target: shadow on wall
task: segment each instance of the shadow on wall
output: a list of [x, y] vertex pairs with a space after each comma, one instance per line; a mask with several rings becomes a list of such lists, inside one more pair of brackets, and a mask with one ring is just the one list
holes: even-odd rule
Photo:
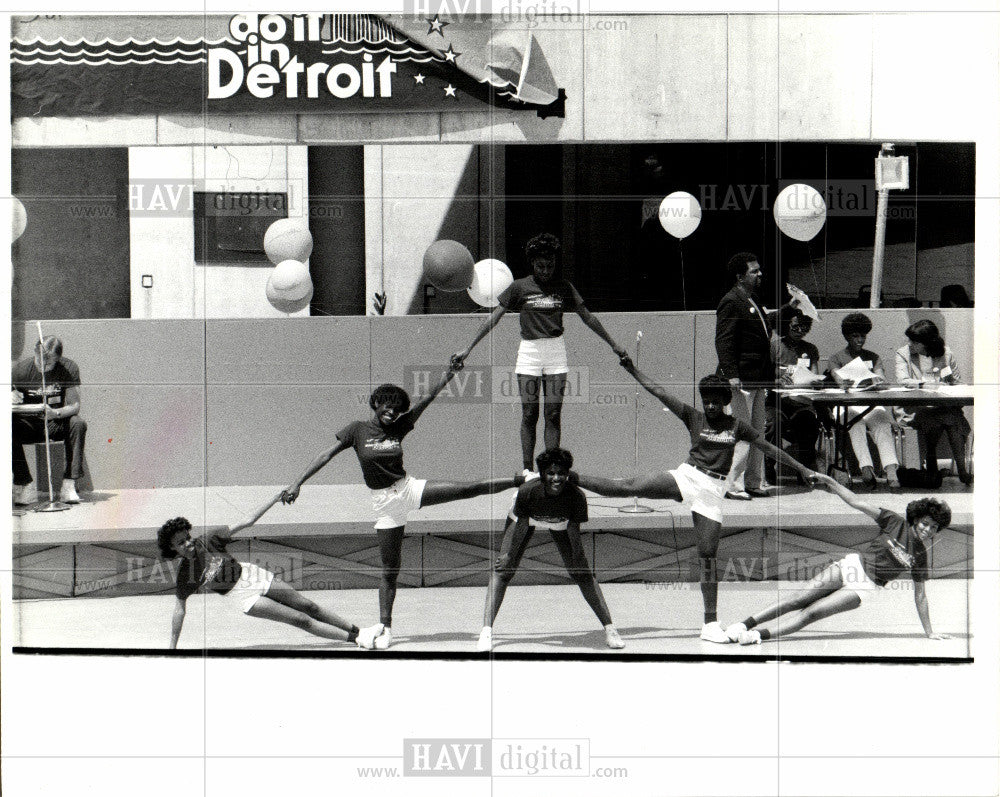
[[[474, 260], [478, 260], [483, 243], [480, 236], [480, 220], [482, 213], [490, 213], [492, 205], [489, 187], [481, 185], [480, 155], [482, 147], [473, 147], [455, 188], [455, 194], [441, 222], [434, 240], [455, 240], [466, 246], [473, 255]], [[442, 313], [463, 313], [474, 312], [479, 308], [466, 291], [454, 292], [443, 292], [437, 289], [433, 298], [425, 298], [428, 281], [421, 279], [407, 309], [407, 314]], [[417, 263], [423, 256], [423, 252], [416, 252], [412, 255]]]
[[[536, 113], [530, 113], [522, 111], [501, 111], [493, 110], [484, 122], [482, 114], [458, 114], [447, 117], [447, 128], [449, 133], [464, 132], [482, 129], [488, 127], [495, 130], [497, 126], [506, 123], [510, 123], [520, 132], [522, 140], [531, 142], [550, 141], [558, 141], [563, 126], [564, 118], [553, 116], [543, 118]], [[554, 87], [556, 82], [542, 48], [537, 46], [531, 50], [531, 70], [537, 73], [545, 72], [548, 80]], [[540, 82], [546, 82], [543, 77]]]
[[13, 323], [11, 326], [11, 360], [15, 361], [21, 358], [25, 343], [24, 323]]

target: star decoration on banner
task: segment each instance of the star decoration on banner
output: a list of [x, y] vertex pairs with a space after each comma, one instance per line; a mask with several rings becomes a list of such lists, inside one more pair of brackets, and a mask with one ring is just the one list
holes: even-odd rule
[[445, 59], [449, 62], [455, 64], [457, 58], [462, 54], [453, 50], [453, 44], [449, 44], [449, 48], [443, 52]]
[[457, 99], [456, 91], [455, 87], [450, 84], [444, 88], [445, 95]]
[[428, 35], [436, 32], [437, 33], [444, 37], [443, 28], [451, 23], [445, 21], [441, 21], [436, 13], [433, 19], [424, 18], [429, 26], [427, 31]]
[[416, 83], [422, 85], [424, 84], [425, 76], [419, 73], [413, 76]]

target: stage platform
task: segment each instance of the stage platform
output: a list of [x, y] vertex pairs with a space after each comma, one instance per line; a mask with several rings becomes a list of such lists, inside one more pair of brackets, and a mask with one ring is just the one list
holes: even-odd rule
[[[926, 586], [934, 629], [953, 638], [937, 641], [925, 638], [914, 605], [911, 582], [891, 582], [896, 586], [873, 593], [860, 608], [819, 622], [794, 635], [757, 646], [721, 645], [699, 641], [701, 598], [697, 584], [605, 584], [602, 589], [627, 648], [614, 652], [605, 646], [603, 632], [575, 585], [522, 586], [515, 578], [495, 623], [495, 657], [598, 658], [762, 659], [913, 658], [964, 660], [973, 655], [968, 619], [968, 582], [963, 579], [936, 580]], [[332, 643], [283, 624], [247, 617], [217, 595], [190, 598], [179, 649], [188, 653], [209, 649], [222, 655], [486, 657], [475, 650], [485, 598], [484, 588], [445, 587], [438, 589], [399, 589], [395, 606], [393, 629], [396, 642], [388, 651], [363, 651], [345, 643]], [[32, 600], [14, 602], [15, 646], [46, 651], [73, 649], [80, 651], [135, 650], [166, 653], [174, 596], [148, 595], [110, 599]], [[721, 623], [736, 622], [774, 602], [780, 593], [800, 588], [800, 582], [723, 583], [718, 597]], [[378, 616], [377, 593], [371, 589], [305, 592], [315, 601], [360, 625], [374, 623]]]
[[[55, 513], [28, 513], [13, 519], [14, 544], [69, 544], [150, 541], [164, 520], [183, 514], [194, 526], [237, 523], [284, 486], [99, 491], [89, 494], [84, 502], [67, 511]], [[362, 485], [304, 486], [295, 505], [276, 504], [245, 536], [273, 538], [369, 534], [374, 529], [369, 490]], [[864, 525], [869, 521], [827, 491], [784, 487], [775, 496], [747, 501], [726, 501], [724, 526], [735, 528], [764, 527], [820, 527], [837, 528]], [[513, 488], [502, 493], [425, 508], [411, 514], [406, 527], [408, 534], [460, 534], [501, 529], [515, 492]], [[590, 528], [608, 531], [658, 530], [672, 524], [679, 530], [692, 528], [690, 505], [671, 501], [641, 500], [656, 511], [646, 514], [625, 514], [618, 509], [632, 503], [631, 499], [610, 499], [588, 493]], [[955, 528], [973, 527], [973, 493], [965, 490], [933, 494], [950, 503]], [[925, 494], [920, 492], [902, 493], [876, 492], [863, 497], [869, 503], [902, 512], [908, 502]]]
[[[156, 531], [165, 520], [183, 514], [196, 526], [236, 523], [282, 488], [278, 486], [107, 491], [88, 494], [85, 501], [62, 513], [26, 513], [13, 519], [15, 598], [142, 594], [166, 591], [173, 585], [169, 565], [159, 561], [155, 545]], [[368, 490], [361, 485], [339, 486], [306, 485], [295, 505], [275, 505], [255, 526], [238, 536], [231, 547], [234, 555], [270, 568], [303, 589], [344, 589], [372, 587], [378, 582], [379, 562]], [[826, 491], [786, 488], [771, 498], [727, 502], [720, 557], [724, 580], [802, 579], [840, 553], [873, 537], [876, 526]], [[631, 515], [618, 510], [633, 501], [589, 496], [590, 521], [583, 526], [588, 553], [601, 581], [690, 581], [699, 578], [690, 507], [673, 501], [641, 501], [655, 511]], [[430, 507], [410, 514], [400, 580], [402, 586], [471, 586], [485, 583], [515, 491]], [[952, 506], [954, 527], [942, 533], [931, 552], [935, 576], [968, 577], [972, 564], [973, 493], [964, 490], [939, 494]], [[549, 534], [535, 534], [518, 575], [527, 583], [559, 584], [567, 579]], [[920, 493], [879, 493], [867, 495], [865, 501], [901, 512]]]

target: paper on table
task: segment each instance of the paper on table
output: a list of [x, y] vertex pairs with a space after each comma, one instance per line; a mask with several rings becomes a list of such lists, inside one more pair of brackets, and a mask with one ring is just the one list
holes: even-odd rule
[[822, 381], [822, 378], [804, 366], [800, 363], [796, 363], [790, 374], [793, 385], [809, 385], [816, 381]]
[[838, 379], [851, 383], [851, 387], [858, 387], [873, 386], [885, 381], [884, 379], [870, 370], [861, 359], [860, 356], [833, 372]]
[[949, 395], [966, 395], [972, 392], [969, 385], [957, 385], [939, 384], [934, 386], [934, 388], [937, 392]]

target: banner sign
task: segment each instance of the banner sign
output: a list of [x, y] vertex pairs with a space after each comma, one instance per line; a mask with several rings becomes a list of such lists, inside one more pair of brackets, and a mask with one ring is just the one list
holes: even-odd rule
[[174, 113], [206, 114], [469, 111], [488, 105], [505, 109], [538, 110], [541, 106], [476, 79], [462, 69], [462, 54], [453, 48], [438, 52], [416, 43], [376, 16], [359, 14], [240, 14], [230, 18], [228, 36], [219, 40], [174, 38], [89, 41], [85, 38], [13, 40], [11, 47], [11, 109], [13, 117], [142, 115]]

